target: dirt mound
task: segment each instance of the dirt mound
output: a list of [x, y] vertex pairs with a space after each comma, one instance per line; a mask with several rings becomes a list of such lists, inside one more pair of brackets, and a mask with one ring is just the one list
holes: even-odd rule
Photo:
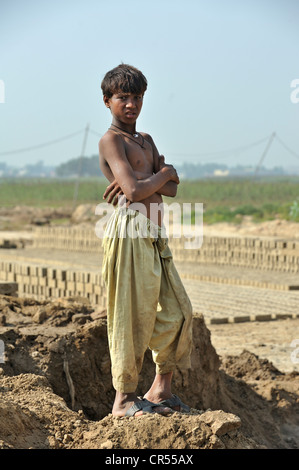
[[299, 223], [282, 219], [269, 220], [262, 222], [255, 222], [251, 216], [243, 216], [240, 220], [239, 224], [226, 223], [226, 222], [209, 225], [204, 225], [204, 234], [210, 236], [245, 236], [268, 237], [274, 237], [290, 239], [299, 239]]
[[221, 411], [213, 411], [201, 412], [194, 410], [192, 414], [175, 413], [171, 416], [146, 415], [135, 418], [116, 418], [110, 415], [97, 422], [89, 420], [80, 412], [75, 412], [69, 409], [62, 398], [54, 394], [46, 378], [31, 374], [22, 374], [14, 377], [4, 377], [1, 382], [0, 448], [35, 448], [116, 449], [144, 449], [148, 448], [157, 449], [237, 448], [258, 448], [257, 444], [251, 439], [246, 438], [239, 430], [241, 422], [237, 416]]
[[53, 220], [62, 219], [69, 219], [72, 213], [72, 209], [67, 207], [59, 207], [55, 208], [49, 207], [40, 207], [18, 205], [10, 208], [0, 207], [0, 230], [30, 230], [34, 226], [49, 225]]
[[238, 356], [230, 356], [223, 358], [220, 373], [222, 377], [222, 407], [225, 411], [229, 407], [230, 412], [237, 413], [241, 417], [244, 428], [251, 429], [250, 435], [258, 442], [263, 442], [268, 448], [299, 448], [299, 374], [295, 372], [285, 374], [276, 369], [267, 359], [260, 359], [254, 354], [245, 350]]
[[253, 380], [257, 381], [262, 380], [274, 380], [279, 376], [283, 375], [273, 364], [266, 359], [260, 359], [254, 354], [246, 350], [244, 350], [242, 354], [237, 358], [233, 356], [228, 356], [223, 359], [222, 364], [223, 367], [229, 375], [242, 379], [247, 382]]
[[[195, 315], [193, 322], [194, 342], [192, 354], [192, 369], [186, 372], [177, 369], [174, 376], [173, 391], [192, 407], [191, 414], [175, 413], [170, 416], [147, 415], [136, 418], [115, 418], [110, 414], [114, 398], [110, 369], [110, 360], [107, 339], [105, 311], [96, 311], [87, 303], [79, 299], [59, 299], [51, 302], [0, 296], [0, 317], [2, 312], [2, 325], [0, 329], [0, 337], [5, 347], [5, 351], [0, 378], [1, 411], [0, 416], [0, 448], [150, 448], [154, 449], [239, 448], [299, 448], [299, 403], [298, 396], [299, 374], [282, 374], [271, 364], [246, 351], [238, 357], [225, 357], [221, 362], [211, 342], [210, 334], [201, 315]], [[138, 389], [138, 394], [144, 394], [150, 386], [155, 373], [150, 351], [147, 351]]]
[[71, 219], [71, 223], [76, 224], [80, 224], [88, 222], [92, 222], [95, 223], [97, 219], [96, 218], [95, 212], [96, 204], [81, 204], [76, 207], [76, 209], [72, 212]]

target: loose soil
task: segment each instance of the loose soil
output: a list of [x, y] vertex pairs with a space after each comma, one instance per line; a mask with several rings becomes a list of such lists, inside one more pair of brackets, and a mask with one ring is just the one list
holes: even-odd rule
[[[237, 356], [228, 355], [219, 357], [211, 341], [211, 334], [202, 316], [195, 313], [193, 323], [193, 337], [192, 368], [187, 371], [176, 370], [172, 390], [191, 406], [191, 413], [174, 413], [170, 416], [146, 415], [135, 418], [116, 418], [111, 415], [114, 392], [111, 381], [109, 354], [106, 329], [106, 312], [96, 310], [88, 303], [75, 298], [40, 301], [7, 296], [0, 296], [1, 322], [0, 333], [5, 349], [0, 378], [0, 448], [21, 449], [96, 449], [218, 449], [299, 448], [299, 373], [281, 373], [271, 362], [245, 350]], [[140, 395], [147, 391], [155, 374], [150, 351], [146, 351], [138, 389]]]
[[[111, 380], [110, 361], [107, 339], [106, 312], [98, 310], [82, 299], [75, 298], [41, 301], [0, 295], [0, 449], [245, 449], [295, 449], [299, 447], [299, 373], [278, 369], [263, 354], [263, 332], [269, 332], [269, 325], [265, 322], [259, 325], [211, 325], [209, 330], [202, 315], [194, 313], [192, 367], [189, 371], [176, 370], [172, 390], [191, 406], [191, 413], [174, 413], [168, 417], [153, 414], [129, 418], [116, 418], [111, 415], [114, 393]], [[12, 239], [21, 237], [26, 245], [31, 239], [33, 226], [51, 224], [58, 220], [76, 223], [93, 223], [93, 207], [81, 207], [74, 213], [64, 209], [38, 209], [19, 206], [12, 209], [2, 209], [0, 213], [0, 229]], [[250, 235], [299, 238], [299, 224], [278, 220], [255, 225], [250, 218], [244, 218], [239, 225], [219, 224], [205, 227], [205, 235]], [[151, 359], [151, 352], [147, 350], [137, 392], [142, 395], [149, 389], [154, 376], [154, 366]], [[257, 336], [257, 343], [245, 344], [247, 350], [242, 347], [242, 331], [245, 327]], [[277, 328], [275, 335], [284, 334], [285, 328]], [[10, 232], [21, 230], [26, 232]]]

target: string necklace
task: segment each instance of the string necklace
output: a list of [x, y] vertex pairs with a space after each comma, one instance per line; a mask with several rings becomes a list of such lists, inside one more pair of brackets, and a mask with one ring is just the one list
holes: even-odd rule
[[137, 133], [130, 133], [130, 132], [125, 130], [114, 124], [110, 124], [113, 126], [124, 132], [129, 134], [136, 138], [140, 135]]
[[[115, 127], [121, 131], [120, 133], [134, 142], [141, 146], [141, 148], [145, 149], [144, 144], [145, 139], [144, 138], [141, 134], [137, 133], [130, 133], [130, 132], [125, 130], [114, 124], [110, 124]], [[132, 137], [137, 138], [140, 136], [142, 139], [142, 143], [139, 142], [135, 140], [128, 136], [131, 135]], [[129, 134], [129, 135], [125, 135], [124, 133]], [[115, 130], [110, 128], [110, 129], [115, 131], [116, 132]]]

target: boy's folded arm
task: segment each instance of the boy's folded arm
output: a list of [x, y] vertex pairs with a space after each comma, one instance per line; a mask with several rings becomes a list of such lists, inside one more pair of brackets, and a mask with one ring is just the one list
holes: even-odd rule
[[156, 192], [166, 183], [172, 179], [174, 180], [177, 178], [176, 173], [169, 168], [164, 168], [157, 173], [152, 175], [145, 179], [139, 180], [136, 177], [134, 171], [127, 159], [123, 145], [122, 139], [117, 135], [107, 134], [99, 141], [99, 151], [101, 156], [108, 164], [116, 180], [127, 199], [132, 202], [138, 202], [150, 196]]
[[169, 197], [175, 197], [177, 193], [177, 183], [173, 182], [174, 181], [169, 181], [161, 188], [157, 191], [158, 194]]
[[[145, 135], [146, 139], [149, 141], [152, 146], [153, 150], [154, 168], [154, 173], [158, 172], [161, 168], [163, 166], [165, 166], [164, 157], [160, 155], [154, 141], [150, 135], [146, 134]], [[164, 185], [156, 192], [159, 194], [170, 197], [175, 197], [177, 193], [177, 188], [178, 182], [173, 181], [169, 181]]]
[[[159, 189], [155, 192], [161, 195], [171, 197], [175, 197], [177, 192], [177, 183], [173, 181], [169, 181], [166, 183]], [[151, 176], [150, 174], [147, 174], [139, 172], [135, 172], [135, 175], [138, 180], [143, 180]]]

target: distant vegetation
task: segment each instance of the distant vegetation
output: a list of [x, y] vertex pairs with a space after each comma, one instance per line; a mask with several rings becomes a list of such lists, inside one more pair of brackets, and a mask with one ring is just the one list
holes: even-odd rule
[[[252, 166], [244, 166], [238, 165], [234, 167], [229, 167], [225, 164], [213, 163], [187, 163], [185, 162], [179, 165], [175, 164], [181, 178], [186, 179], [197, 179], [220, 174], [224, 176], [248, 176], [253, 174], [256, 168]], [[59, 177], [68, 177], [76, 175], [79, 175], [87, 177], [101, 174], [99, 167], [99, 155], [95, 155], [90, 157], [76, 158], [60, 165], [55, 168], [55, 174]], [[267, 169], [262, 166], [259, 170], [259, 174], [266, 175], [283, 175], [284, 171], [282, 167], [276, 167], [271, 169]]]
[[[217, 179], [187, 180], [180, 183], [175, 201], [180, 202], [200, 202], [204, 204], [204, 219], [206, 223], [213, 223], [223, 221], [238, 223], [243, 216], [250, 215], [256, 221], [270, 220], [276, 217], [299, 222], [299, 177], [281, 179], [265, 178], [254, 180], [237, 178], [233, 179]], [[0, 197], [1, 207], [12, 207], [18, 205], [42, 206], [55, 207], [72, 206], [75, 188], [75, 180], [49, 179], [0, 179]], [[102, 196], [107, 184], [106, 180], [102, 178], [82, 178], [79, 182], [77, 204], [88, 203], [98, 203], [103, 202]], [[166, 197], [166, 203], [174, 200]]]
[[279, 217], [283, 219], [290, 220], [299, 221], [299, 210], [297, 210], [297, 206], [299, 199], [299, 178], [298, 178], [280, 179], [265, 178], [254, 180], [244, 179], [240, 178], [231, 180], [220, 180], [210, 179], [195, 181], [187, 181], [180, 184], [178, 189], [177, 200], [181, 202], [195, 201], [204, 203], [204, 218], [206, 223], [212, 223], [225, 221], [239, 223], [243, 216], [252, 216], [253, 220], [257, 221], [269, 220]]
[[[21, 168], [12, 167], [6, 162], [0, 162], [0, 177], [7, 178], [58, 178], [73, 178], [78, 176], [83, 177], [89, 177], [102, 176], [99, 165], [99, 155], [94, 155], [89, 157], [79, 157], [71, 159], [57, 166], [44, 165], [43, 161], [41, 160], [34, 164], [28, 164]], [[256, 167], [252, 165], [238, 165], [231, 167], [225, 164], [216, 162], [204, 163], [191, 163], [185, 162], [182, 156], [182, 163], [174, 165], [179, 173], [181, 179], [200, 179], [208, 177], [222, 177], [226, 178], [239, 177], [251, 177], [256, 172]], [[284, 170], [282, 167], [266, 168], [262, 165], [258, 170], [259, 176], [286, 176], [290, 174], [288, 170]]]
[[99, 157], [100, 156], [96, 155], [91, 157], [85, 157], [72, 159], [65, 163], [61, 164], [55, 168], [55, 172], [56, 176], [61, 177], [67, 177], [77, 175], [87, 176], [102, 175], [99, 166]]

